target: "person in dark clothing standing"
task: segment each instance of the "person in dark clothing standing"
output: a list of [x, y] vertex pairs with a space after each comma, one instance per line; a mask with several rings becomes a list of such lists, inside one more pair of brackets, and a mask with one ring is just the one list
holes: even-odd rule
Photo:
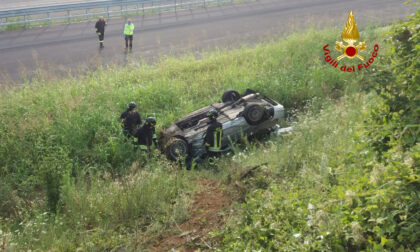
[[148, 117], [145, 122], [145, 123], [133, 136], [138, 138], [138, 139], [137, 145], [139, 145], [141, 149], [146, 150], [150, 155], [150, 148], [153, 142], [156, 148], [157, 144], [157, 140], [156, 136], [155, 131], [156, 120], [152, 117]]
[[103, 17], [100, 17], [98, 21], [97, 21], [95, 25], [96, 31], [97, 35], [98, 33], [100, 48], [102, 48], [104, 47], [103, 42], [104, 44], [104, 34], [106, 23]]
[[205, 134], [204, 138], [204, 142], [206, 149], [209, 163], [212, 164], [214, 163], [214, 157], [219, 157], [222, 146], [223, 130], [222, 125], [221, 123], [217, 121], [218, 113], [216, 110], [210, 110], [207, 114], [210, 120], [210, 124]]
[[135, 110], [136, 106], [135, 102], [130, 102], [129, 104], [129, 108], [121, 114], [120, 118], [122, 122], [123, 132], [127, 137], [129, 137], [135, 134], [139, 125], [141, 125], [142, 121], [140, 116], [138, 112]]

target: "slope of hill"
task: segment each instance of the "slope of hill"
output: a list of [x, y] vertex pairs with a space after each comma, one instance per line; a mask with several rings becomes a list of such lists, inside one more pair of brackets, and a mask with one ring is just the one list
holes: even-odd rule
[[[166, 59], [155, 65], [141, 64], [92, 72], [88, 75], [53, 83], [38, 79], [33, 85], [10, 90], [0, 98], [0, 233], [3, 237], [3, 250], [18, 250], [99, 251], [119, 249], [140, 250], [154, 245], [160, 238], [179, 232], [176, 228], [190, 216], [197, 216], [189, 207], [197, 205], [194, 196], [206, 189], [198, 183], [204, 179], [220, 182], [211, 191], [227, 193], [233, 202], [244, 202], [241, 206], [225, 209], [227, 226], [214, 234], [218, 239], [210, 236], [180, 246], [207, 249], [219, 246], [221, 250], [268, 249], [415, 249], [418, 239], [419, 208], [418, 139], [406, 134], [417, 128], [406, 129], [406, 125], [418, 125], [415, 108], [418, 72], [418, 29], [415, 25], [417, 19], [394, 29], [396, 45], [390, 49], [383, 41], [388, 29], [372, 28], [361, 33], [361, 37], [372, 44], [381, 43], [381, 53], [376, 66], [358, 74], [341, 72], [324, 62], [322, 46], [335, 43], [340, 30], [308, 31], [290, 36], [286, 39], [239, 50], [214, 52], [203, 55], [200, 59], [188, 56], [178, 59]], [[263, 142], [244, 142], [238, 145], [233, 153], [218, 160], [216, 168], [204, 166], [194, 171], [185, 171], [178, 164], [169, 162], [156, 150], [152, 158], [133, 150], [133, 145], [122, 136], [118, 119], [119, 114], [130, 100], [136, 101], [143, 116], [153, 114], [160, 128], [191, 111], [218, 100], [223, 91], [231, 88], [241, 90], [252, 88], [266, 94], [285, 105], [292, 123], [297, 129], [292, 135]], [[269, 162], [242, 179], [243, 175], [251, 166]], [[404, 57], [397, 69], [387, 69], [387, 62], [397, 62]], [[392, 100], [396, 96], [405, 98], [406, 103]], [[408, 89], [399, 86], [402, 80], [407, 80]]]

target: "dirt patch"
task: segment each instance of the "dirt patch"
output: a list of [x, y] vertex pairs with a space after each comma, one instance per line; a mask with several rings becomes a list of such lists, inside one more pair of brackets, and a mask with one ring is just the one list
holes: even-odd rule
[[180, 234], [165, 237], [155, 243], [153, 246], [149, 247], [150, 251], [169, 251], [173, 250], [178, 251], [194, 251], [198, 249], [211, 249], [211, 238], [208, 234], [220, 227], [225, 223], [225, 217], [222, 213], [222, 210], [227, 208], [231, 203], [229, 196], [221, 191], [217, 182], [205, 179], [200, 181], [200, 184], [204, 189], [194, 197], [194, 201], [192, 206], [189, 220], [174, 228], [180, 230]]

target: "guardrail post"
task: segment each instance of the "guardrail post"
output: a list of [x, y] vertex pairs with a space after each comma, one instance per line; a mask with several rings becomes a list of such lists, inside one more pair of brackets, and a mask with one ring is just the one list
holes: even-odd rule
[[[97, 8], [106, 11], [108, 20], [114, 12], [112, 8], [120, 6], [120, 13], [126, 17], [128, 17], [130, 11], [134, 11], [134, 8], [137, 14], [147, 15], [146, 10], [156, 13], [156, 9], [158, 9], [158, 13], [160, 14], [166, 11], [175, 11], [176, 14], [178, 10], [190, 10], [202, 6], [206, 8], [213, 5], [215, 3], [220, 6], [226, 3], [234, 3], [234, 0], [170, 0], [113, 0], [111, 4], [98, 7], [98, 4], [88, 5], [81, 5], [80, 9], [75, 8], [69, 9], [64, 8], [67, 4], [60, 5], [61, 8], [57, 9], [53, 6], [55, 8], [49, 8], [43, 9], [43, 12], [34, 12], [31, 10], [22, 10], [15, 15], [20, 20], [25, 20], [21, 21], [8, 23], [8, 17], [0, 18], [0, 30], [3, 31], [8, 29], [10, 24], [24, 24], [24, 28], [28, 28], [32, 23], [42, 21], [45, 25], [45, 20], [50, 26], [55, 19], [60, 19], [65, 23], [67, 18], [67, 23], [71, 24], [72, 18], [80, 16], [85, 17], [87, 16], [87, 20], [91, 21], [96, 12], [90, 12], [91, 8], [93, 11]], [[81, 11], [85, 10], [85, 14], [72, 16], [71, 11], [73, 10]], [[33, 15], [46, 15], [45, 19], [30, 18]], [[128, 9], [128, 5], [132, 6], [136, 6], [132, 9]], [[55, 12], [62, 13], [54, 16]], [[142, 11], [140, 14], [140, 5], [141, 4]], [[170, 5], [174, 3], [174, 7]], [[114, 13], [118, 13], [117, 9]]]
[[125, 10], [126, 8], [125, 12], [127, 18], [129, 14], [128, 11], [128, 5], [127, 0], [126, 1], [126, 3]]
[[124, 8], [122, 2], [121, 4], [120, 13], [122, 14], [120, 14], [122, 17], [124, 12], [123, 9]]

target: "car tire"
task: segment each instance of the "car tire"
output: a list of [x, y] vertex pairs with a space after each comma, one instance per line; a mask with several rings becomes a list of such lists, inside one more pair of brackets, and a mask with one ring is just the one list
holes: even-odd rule
[[234, 102], [240, 99], [241, 97], [241, 96], [238, 91], [234, 90], [227, 90], [222, 96], [222, 102], [225, 103], [230, 102]]
[[188, 155], [189, 149], [188, 143], [184, 140], [180, 138], [176, 137], [172, 137], [168, 142], [165, 147], [165, 153], [168, 159], [175, 161], [180, 158], [186, 157]]
[[251, 89], [246, 89], [241, 95], [242, 97], [246, 96], [250, 94], [256, 94], [257, 92]]
[[265, 108], [258, 104], [248, 104], [245, 108], [243, 115], [247, 122], [251, 125], [257, 125], [263, 121], [266, 117], [266, 113]]

